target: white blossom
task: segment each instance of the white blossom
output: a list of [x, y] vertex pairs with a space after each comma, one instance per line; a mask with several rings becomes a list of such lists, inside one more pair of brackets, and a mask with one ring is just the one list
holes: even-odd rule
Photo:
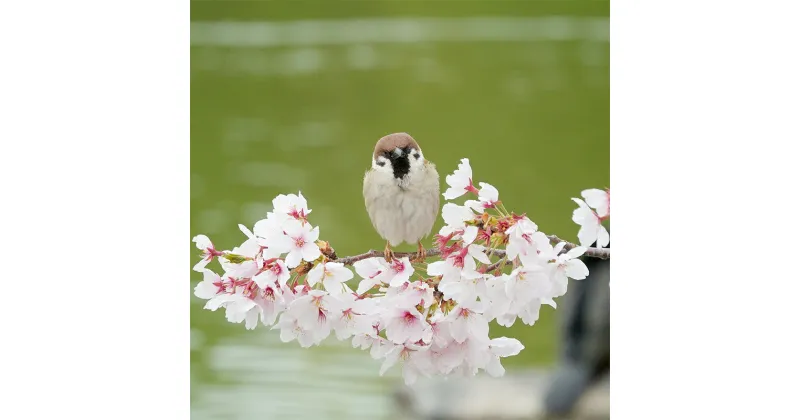
[[292, 268], [296, 267], [303, 261], [311, 262], [320, 257], [321, 252], [318, 246], [315, 242], [319, 237], [319, 227], [311, 228], [310, 224], [292, 220], [285, 225], [285, 235], [275, 239], [271, 245], [282, 253], [287, 252], [285, 260], [287, 267]]
[[307, 283], [312, 287], [316, 284], [321, 282], [324, 286], [326, 291], [334, 295], [343, 293], [344, 291], [342, 284], [354, 277], [353, 272], [340, 263], [332, 262], [327, 262], [315, 266], [307, 275]]
[[[462, 160], [455, 172], [446, 177], [445, 199], [452, 200], [469, 192], [477, 195], [463, 204], [445, 203], [441, 212], [445, 223], [434, 240], [440, 260], [428, 263], [417, 275], [408, 257], [386, 260], [380, 257], [366, 258], [352, 264], [359, 281], [355, 293], [347, 282], [356, 276], [346, 264], [353, 259], [337, 259], [317, 246], [321, 228], [310, 225], [308, 201], [301, 193], [276, 196], [272, 201], [273, 210], [254, 224], [252, 233], [245, 225], [238, 225], [247, 240], [230, 251], [218, 251], [206, 235], [196, 235], [192, 239], [202, 256], [192, 269], [204, 275], [192, 290], [195, 296], [206, 301], [204, 308], [213, 311], [224, 309], [226, 320], [253, 329], [260, 323], [278, 331], [281, 342], [296, 342], [304, 348], [319, 344], [332, 335], [339, 340], [349, 340], [352, 347], [369, 351], [370, 357], [381, 362], [380, 375], [400, 363], [405, 384], [412, 385], [420, 378], [436, 375], [470, 377], [483, 371], [492, 376], [502, 376], [505, 371], [500, 358], [517, 355], [525, 348], [516, 338], [490, 338], [490, 321], [509, 328], [518, 320], [527, 326], [538, 322], [541, 305], [557, 306], [554, 299], [567, 293], [569, 280], [584, 280], [590, 273], [581, 258], [591, 243], [606, 247], [611, 239], [601, 222], [610, 216], [609, 190], [584, 189], [571, 218], [581, 226], [578, 235], [581, 247], [563, 242], [553, 246], [548, 236], [524, 214], [509, 214], [499, 201], [499, 190], [490, 184], [481, 182], [477, 190], [468, 158]], [[224, 271], [220, 275], [206, 267], [216, 256]], [[508, 263], [491, 266], [499, 254]], [[506, 251], [490, 253], [484, 245]]]
[[463, 158], [454, 173], [446, 176], [446, 183], [448, 184], [449, 188], [442, 194], [446, 200], [451, 200], [457, 198], [470, 191], [477, 192], [477, 189], [473, 186], [472, 177], [472, 171], [468, 158]]
[[602, 224], [599, 216], [582, 200], [575, 198], [571, 199], [580, 206], [573, 211], [572, 220], [580, 226], [578, 237], [581, 245], [586, 247], [590, 246], [596, 241], [598, 247], [604, 247], [608, 245], [610, 241], [609, 233]]
[[482, 213], [488, 209], [494, 208], [499, 201], [499, 192], [495, 187], [487, 183], [480, 182], [479, 184], [481, 187], [478, 194], [480, 200], [469, 200], [465, 201], [465, 204], [479, 213]]

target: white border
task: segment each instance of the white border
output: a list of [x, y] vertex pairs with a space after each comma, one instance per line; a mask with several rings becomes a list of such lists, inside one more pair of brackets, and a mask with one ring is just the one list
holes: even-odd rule
[[612, 334], [611, 400], [612, 419], [760, 419], [797, 417], [796, 385], [800, 372], [797, 332], [800, 273], [792, 246], [800, 234], [795, 216], [800, 136], [797, 129], [799, 88], [797, 4], [792, 2], [718, 2], [677, 1], [662, 4], [623, 0], [612, 3], [611, 28], [611, 179], [613, 191]]
[[10, 419], [183, 419], [189, 416], [189, 304], [190, 300], [189, 159], [189, 2], [148, 1], [115, 5], [108, 2], [7, 2], [2, 8], [0, 30], [4, 53], [0, 79], [2, 208], [0, 244], [4, 258], [0, 381], [3, 391], [0, 417]]
[[[109, 3], [13, 2], [3, 8], [0, 36], [4, 45], [0, 105], [5, 117], [0, 125], [3, 204], [1, 252], [5, 263], [2, 312], [3, 418], [60, 418], [73, 413], [83, 418], [187, 418], [189, 407], [189, 288], [187, 282], [189, 163], [189, 3], [150, 2], [115, 10]], [[774, 2], [671, 2], [666, 5], [623, 0], [614, 3], [612, 19], [612, 187], [614, 191], [614, 252], [612, 288], [612, 410], [614, 419], [790, 418], [795, 411], [795, 382], [799, 375], [797, 328], [798, 272], [793, 244], [800, 235], [795, 215], [798, 172], [798, 79], [796, 3]]]

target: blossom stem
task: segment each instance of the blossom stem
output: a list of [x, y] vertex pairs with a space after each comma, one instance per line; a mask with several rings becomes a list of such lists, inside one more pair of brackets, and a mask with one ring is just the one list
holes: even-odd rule
[[507, 210], [502, 202], [498, 202], [497, 205], [497, 207], [501, 208], [504, 214], [504, 216], [508, 216], [510, 214]]
[[500, 208], [500, 204], [498, 202], [498, 204], [493, 207], [493, 208], [501, 218], [504, 218], [509, 216]]
[[[368, 258], [377, 257], [383, 257], [383, 250], [370, 250], [364, 253], [356, 255], [338, 258], [333, 261], [346, 265], [351, 265], [357, 262]], [[610, 248], [602, 248], [588, 247], [583, 256], [601, 259], [610, 259]], [[566, 252], [580, 245], [565, 241], [554, 235], [548, 235], [548, 239], [554, 243], [565, 242], [566, 244], [561, 252]], [[502, 257], [506, 255], [506, 250], [490, 248], [486, 250], [487, 254]], [[395, 258], [412, 257], [417, 256], [417, 251], [412, 252], [394, 252]], [[441, 250], [436, 247], [425, 250], [426, 254], [429, 257], [441, 255]]]
[[489, 273], [503, 266], [510, 261], [507, 260], [507, 255], [504, 255], [500, 260], [495, 263], [488, 266], [485, 273]]

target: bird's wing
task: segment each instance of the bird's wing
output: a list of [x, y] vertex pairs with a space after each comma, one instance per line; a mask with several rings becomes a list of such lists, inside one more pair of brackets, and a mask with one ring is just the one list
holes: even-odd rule
[[440, 181], [438, 172], [434, 163], [426, 159], [424, 165], [426, 170], [432, 173], [432, 178], [436, 181], [433, 181], [434, 185], [433, 191], [435, 199], [435, 211], [434, 218], [438, 215], [439, 211], [440, 199]]
[[367, 178], [374, 172], [374, 168], [370, 168], [365, 171], [365, 172], [362, 184], [362, 193], [364, 197], [365, 203], [365, 207], [367, 204]]

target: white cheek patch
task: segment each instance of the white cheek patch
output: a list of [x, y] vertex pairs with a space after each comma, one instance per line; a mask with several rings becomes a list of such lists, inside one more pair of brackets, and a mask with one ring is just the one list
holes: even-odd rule
[[424, 164], [424, 157], [422, 154], [421, 150], [419, 150], [412, 148], [409, 152], [408, 158], [411, 166], [420, 166]]
[[388, 159], [387, 159], [383, 156], [378, 156], [377, 159], [373, 160], [372, 167], [377, 170], [387, 170], [391, 172], [392, 170], [391, 164]]

